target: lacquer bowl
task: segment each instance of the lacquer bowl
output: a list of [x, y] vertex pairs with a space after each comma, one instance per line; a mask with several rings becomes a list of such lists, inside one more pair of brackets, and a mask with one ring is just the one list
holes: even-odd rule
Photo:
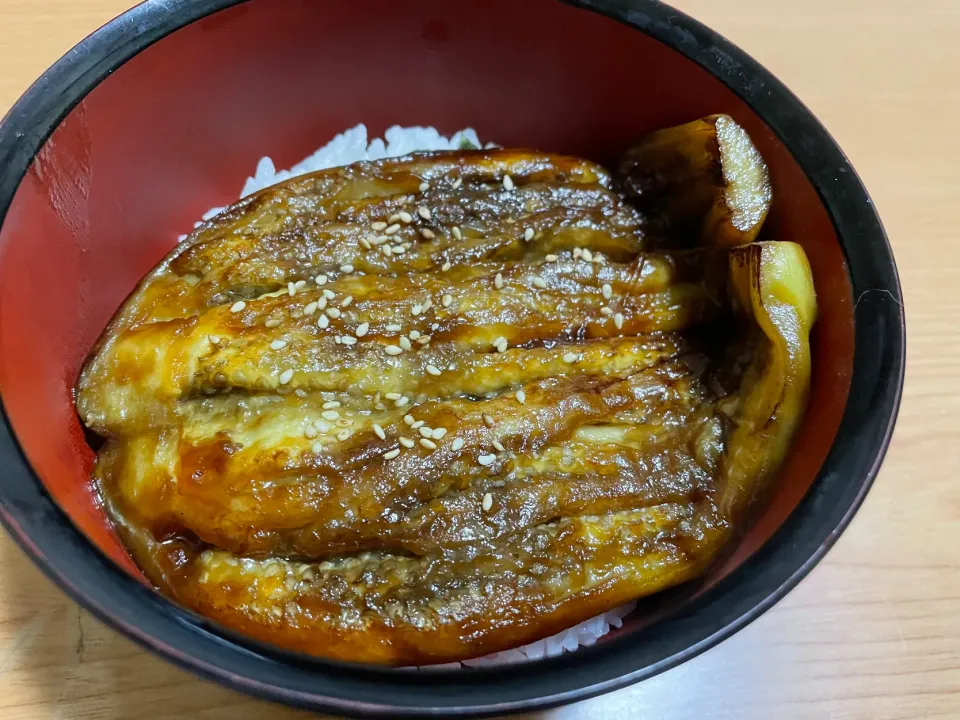
[[[150, 0], [109, 23], [59, 60], [22, 97], [0, 126], [0, 517], [12, 536], [45, 572], [86, 609], [134, 640], [184, 667], [249, 693], [290, 704], [344, 714], [492, 714], [567, 703], [636, 682], [690, 659], [743, 627], [778, 601], [821, 559], [853, 517], [878, 471], [896, 417], [904, 371], [904, 323], [896, 269], [882, 226], [867, 193], [839, 148], [810, 112], [770, 73], [715, 33], [661, 3], [647, 0], [463, 0], [248, 0]], [[94, 453], [75, 412], [72, 389], [83, 361], [111, 316], [137, 283], [206, 209], [229, 203], [263, 154], [285, 168], [346, 128], [364, 121], [373, 136], [393, 124], [434, 126], [447, 133], [468, 125], [503, 146], [532, 147], [610, 161], [641, 134], [713, 113], [729, 113], [749, 131], [770, 166], [775, 202], [764, 236], [801, 243], [811, 262], [821, 311], [813, 339], [813, 386], [808, 412], [772, 496], [730, 557], [702, 581], [642, 604], [617, 632], [573, 654], [499, 669], [399, 671], [301, 657], [237, 635], [167, 600], [149, 587], [112, 530], [89, 481]]]

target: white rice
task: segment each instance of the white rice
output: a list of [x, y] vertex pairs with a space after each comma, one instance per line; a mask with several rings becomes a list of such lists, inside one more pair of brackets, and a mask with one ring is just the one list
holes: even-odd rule
[[[242, 198], [269, 186], [297, 176], [360, 161], [402, 156], [418, 151], [458, 150], [467, 145], [477, 148], [482, 146], [475, 131], [469, 128], [458, 131], [448, 138], [441, 135], [435, 128], [393, 126], [386, 131], [384, 139], [376, 138], [368, 142], [366, 125], [360, 124], [340, 134], [315, 152], [287, 170], [277, 170], [270, 156], [261, 158], [252, 177], [247, 178], [240, 193]], [[637, 606], [634, 602], [614, 609], [554, 635], [524, 646], [465, 661], [431, 667], [477, 667], [524, 662], [557, 656], [593, 644], [613, 628], [620, 628], [623, 618]], [[216, 207], [203, 214], [203, 220], [208, 220], [223, 211], [224, 207]], [[484, 147], [496, 147], [492, 143]], [[188, 236], [182, 234], [181, 241]]]

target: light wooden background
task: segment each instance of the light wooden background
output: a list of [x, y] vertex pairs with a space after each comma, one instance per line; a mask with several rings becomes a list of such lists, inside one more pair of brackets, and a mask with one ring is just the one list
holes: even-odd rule
[[[720, 31], [771, 69], [814, 110], [848, 153], [870, 189], [892, 239], [905, 289], [909, 340], [908, 377], [900, 421], [883, 472], [854, 523], [830, 555], [789, 597], [743, 632], [695, 660], [647, 682], [607, 696], [538, 716], [554, 720], [580, 718], [635, 718], [736, 720], [960, 718], [960, 275], [960, 2], [956, 0], [674, 0], [674, 4]], [[87, 616], [47, 581], [0, 532], [0, 717], [10, 720], [41, 718], [293, 718], [307, 715], [255, 701], [196, 678], [149, 655]], [[48, 65], [90, 31], [125, 9], [132, 0], [0, 0], [0, 109], [7, 108]]]

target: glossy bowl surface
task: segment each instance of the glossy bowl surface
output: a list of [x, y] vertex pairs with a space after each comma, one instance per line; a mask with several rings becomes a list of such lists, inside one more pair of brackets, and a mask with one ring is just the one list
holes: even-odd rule
[[[365, 0], [317, 2], [298, 0], [154, 0], [137, 7], [92, 35], [53, 66], [11, 110], [0, 129], [0, 399], [0, 516], [15, 538], [46, 572], [83, 605], [131, 637], [186, 667], [245, 691], [287, 703], [349, 714], [492, 713], [552, 705], [594, 695], [650, 676], [695, 655], [742, 627], [776, 602], [819, 560], [847, 525], [878, 470], [895, 421], [905, 365], [901, 294], [890, 248], [868, 196], [845, 157], [809, 111], [764, 69], [716, 34], [663, 4], [643, 0], [467, 0]], [[264, 153], [286, 168], [345, 128], [364, 121], [373, 137], [390, 125], [433, 125], [445, 132], [472, 125], [484, 140], [610, 160], [644, 132], [719, 112], [729, 113], [747, 128], [770, 166], [776, 201], [763, 236], [803, 244], [813, 268], [821, 311], [814, 339], [814, 383], [809, 411], [772, 498], [729, 560], [700, 583], [657, 597], [595, 648], [506, 670], [401, 672], [308, 659], [243, 638], [167, 601], [148, 587], [107, 522], [88, 480], [94, 456], [74, 410], [71, 387], [90, 348], [129, 291], [208, 207], [229, 204]]]

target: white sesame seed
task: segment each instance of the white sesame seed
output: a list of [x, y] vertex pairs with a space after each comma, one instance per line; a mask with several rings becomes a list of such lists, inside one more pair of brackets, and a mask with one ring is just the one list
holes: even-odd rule
[[351, 346], [357, 344], [357, 338], [347, 335], [342, 337], [341, 338], [341, 343], [345, 345]]
[[404, 396], [395, 401], [395, 406], [397, 407], [401, 407], [406, 406], [409, 402], [409, 398], [408, 398]]
[[532, 240], [535, 236], [535, 232], [533, 228], [527, 228], [524, 232], [524, 240], [528, 242]]
[[545, 256], [545, 261], [549, 263], [551, 263], [555, 262], [559, 259], [557, 254], [549, 254]]
[[402, 330], [402, 326], [398, 324], [389, 324], [385, 326], [385, 330], [389, 332], [399, 332]]
[[609, 307], [606, 306], [602, 307], [600, 311], [602, 315], [608, 316], [612, 316], [615, 312]]
[[338, 440], [343, 441], [347, 440], [352, 434], [351, 430], [347, 429], [342, 429], [344, 430], [339, 431], [336, 436]]
[[359, 241], [360, 246], [365, 250], [371, 250], [372, 246], [371, 241], [366, 238], [361, 238]]
[[433, 428], [433, 439], [441, 439], [447, 434], [448, 430], [442, 427], [440, 428]]
[[487, 492], [489, 493], [485, 493], [482, 499], [482, 508], [484, 512], [491, 511], [493, 499], [491, 493]]
[[501, 272], [496, 274], [494, 284], [497, 289], [502, 289], [504, 284], [503, 278]]
[[317, 326], [322, 329], [327, 328], [329, 324], [329, 318], [325, 315], [321, 315], [317, 321]]
[[576, 353], [570, 352], [563, 354], [563, 361], [567, 363], [575, 363], [579, 360], [579, 356]]
[[411, 314], [415, 316], [418, 316], [423, 310], [423, 306], [419, 304], [415, 304], [411, 309]]
[[430, 220], [432, 217], [432, 213], [430, 209], [424, 206], [417, 207], [417, 213], [422, 219], [426, 220]]
[[419, 186], [419, 190], [420, 192], [424, 192], [428, 191], [430, 186], [428, 182], [424, 181]]
[[446, 308], [450, 306], [453, 302], [453, 298], [451, 294], [444, 294], [442, 298], [442, 306]]
[[393, 392], [389, 392], [384, 395], [385, 398], [389, 400], [396, 400], [403, 396], [402, 395], [401, 393]]
[[423, 238], [427, 240], [431, 240], [435, 239], [436, 235], [433, 231], [428, 228], [420, 228], [420, 234]]
[[544, 290], [547, 286], [547, 284], [543, 277], [537, 276], [532, 277], [532, 284], [536, 287]]
[[453, 182], [452, 187], [455, 191], [457, 189], [462, 185], [463, 181], [462, 178], [458, 178]]
[[381, 456], [386, 460], [390, 460], [396, 458], [400, 453], [400, 448], [396, 448], [385, 453]]
[[328, 304], [328, 300], [325, 296], [321, 296], [317, 301], [317, 310], [324, 310]]
[[294, 373], [293, 369], [287, 369], [280, 374], [279, 378], [279, 382], [281, 385], [285, 385], [290, 382], [292, 378]]
[[489, 427], [493, 427], [495, 424], [493, 417], [486, 413], [482, 413], [482, 418], [483, 422]]
[[353, 265], [349, 264], [345, 264], [340, 266], [340, 271], [347, 274], [351, 273], [355, 270], [354, 269]]
[[398, 341], [401, 348], [408, 351], [412, 349], [412, 345], [409, 339], [405, 336], [401, 336]]
[[391, 224], [397, 223], [400, 219], [401, 215], [397, 213], [393, 214], [389, 217], [387, 222]]
[[449, 261], [444, 263], [441, 267], [441, 270], [445, 272], [450, 270], [452, 266], [450, 262]]
[[336, 421], [340, 416], [337, 410], [330, 409], [322, 412], [321, 416], [324, 420], [331, 421]]
[[351, 304], [353, 300], [353, 296], [349, 295], [348, 295], [340, 302], [340, 306], [343, 308], [347, 307]]
[[287, 289], [289, 296], [294, 296], [296, 293], [297, 288], [293, 282], [288, 282]]
[[271, 342], [270, 347], [271, 350], [280, 350], [287, 346], [287, 341], [278, 339]]
[[330, 431], [331, 427], [329, 423], [321, 419], [319, 419], [314, 421], [314, 425], [318, 431], [322, 433], [326, 433]]
[[409, 448], [413, 448], [415, 444], [414, 440], [406, 437], [401, 436], [398, 439], [400, 443], [403, 447]]
[[374, 423], [372, 427], [374, 432], [381, 440], [385, 440], [386, 436], [385, 432], [380, 424]]
[[394, 235], [399, 231], [401, 226], [397, 223], [394, 223], [388, 227], [384, 230], [384, 234], [389, 235]]
[[431, 364], [432, 365], [427, 365], [426, 370], [430, 375], [437, 376], [441, 375], [442, 371], [435, 366]]
[[307, 439], [315, 439], [317, 436], [317, 431], [313, 426], [309, 426], [305, 429], [304, 434]]
[[341, 317], [341, 311], [337, 308], [328, 308], [325, 313], [331, 318], [335, 319]]
[[355, 332], [356, 337], [363, 337], [368, 333], [369, 329], [369, 323], [363, 322], [356, 327]]
[[381, 232], [387, 227], [387, 223], [380, 221], [376, 221], [371, 224], [371, 228], [376, 232]]
[[407, 224], [411, 223], [413, 220], [413, 216], [409, 212], [403, 211], [399, 213], [399, 218], [402, 223]]
[[432, 307], [433, 307], [433, 303], [432, 298], [428, 297], [426, 301], [423, 303], [423, 311], [425, 311]]
[[418, 431], [421, 436], [425, 438], [433, 438], [433, 432], [432, 428], [424, 425], [419, 427]]
[[392, 254], [392, 250], [393, 250], [392, 246], [388, 244], [385, 244], [381, 249], [382, 254], [383, 254], [388, 257]]
[[498, 336], [492, 343], [492, 344], [495, 348], [502, 344], [507, 342], [506, 338], [502, 336]]
[[464, 440], [458, 437], [453, 440], [451, 447], [454, 451], [458, 451], [463, 448], [464, 444]]
[[409, 425], [413, 429], [417, 429], [425, 424], [426, 423], [422, 420], [418, 420], [420, 421], [415, 421]]
[[305, 287], [306, 285], [306, 281], [304, 280], [299, 280], [294, 283], [296, 289], [299, 290]]
[[492, 454], [481, 454], [477, 459], [478, 463], [483, 466], [488, 466], [492, 464], [496, 460], [496, 456]]
[[612, 286], [608, 283], [604, 283], [602, 286], [601, 291], [604, 298], [609, 299], [612, 297]]
[[316, 311], [319, 304], [315, 301], [309, 303], [304, 307], [303, 314], [306, 316], [312, 316]]
[[506, 174], [503, 179], [502, 183], [504, 188], [509, 191], [514, 189], [515, 185], [512, 177], [508, 174]]
[[624, 322], [624, 316], [620, 313], [616, 313], [614, 316], [614, 323], [617, 329], [622, 329]]
[[319, 441], [312, 443], [311, 452], [315, 454], [320, 454], [323, 450], [323, 443]]
[[280, 319], [274, 318], [268, 318], [264, 323], [265, 328], [271, 328], [279, 326], [281, 322]]
[[438, 445], [431, 440], [423, 437], [420, 441], [420, 445], [425, 448], [431, 450], [436, 450]]
[[220, 341], [220, 337], [216, 335], [208, 335], [208, 341], [212, 344], [217, 345]]
[[463, 238], [462, 229], [458, 226], [453, 226], [452, 233], [456, 240], [461, 241]]
[[406, 251], [407, 247], [406, 245], [397, 245], [392, 248], [392, 253], [395, 255], [401, 255]]
[[331, 290], [326, 288], [322, 290], [323, 297], [328, 300], [331, 300], [335, 298], [335, 293]]
[[326, 284], [328, 280], [328, 275], [322, 274], [315, 277], [315, 282], [318, 286], [322, 286]]
[[245, 302], [241, 300], [236, 302], [231, 306], [230, 311], [232, 313], [238, 313], [244, 310], [246, 306]]
[[516, 398], [518, 402], [518, 403], [523, 404], [525, 403], [526, 397], [525, 392], [522, 390], [518, 390], [516, 394]]
[[590, 250], [584, 248], [582, 251], [582, 258], [587, 261], [589, 262], [593, 260], [593, 256]]
[[414, 417], [410, 414], [406, 414], [403, 419], [406, 424], [408, 425], [412, 425], [415, 421]]
[[504, 452], [505, 450], [504, 446], [496, 439], [491, 442], [491, 445], [499, 452]]
[[332, 401], [327, 401], [323, 403], [322, 408], [324, 410], [336, 408], [341, 406], [341, 403], [339, 401], [331, 400]]
[[408, 336], [411, 340], [415, 340], [419, 338], [421, 334], [418, 330], [414, 329], [410, 331], [409, 330]]

